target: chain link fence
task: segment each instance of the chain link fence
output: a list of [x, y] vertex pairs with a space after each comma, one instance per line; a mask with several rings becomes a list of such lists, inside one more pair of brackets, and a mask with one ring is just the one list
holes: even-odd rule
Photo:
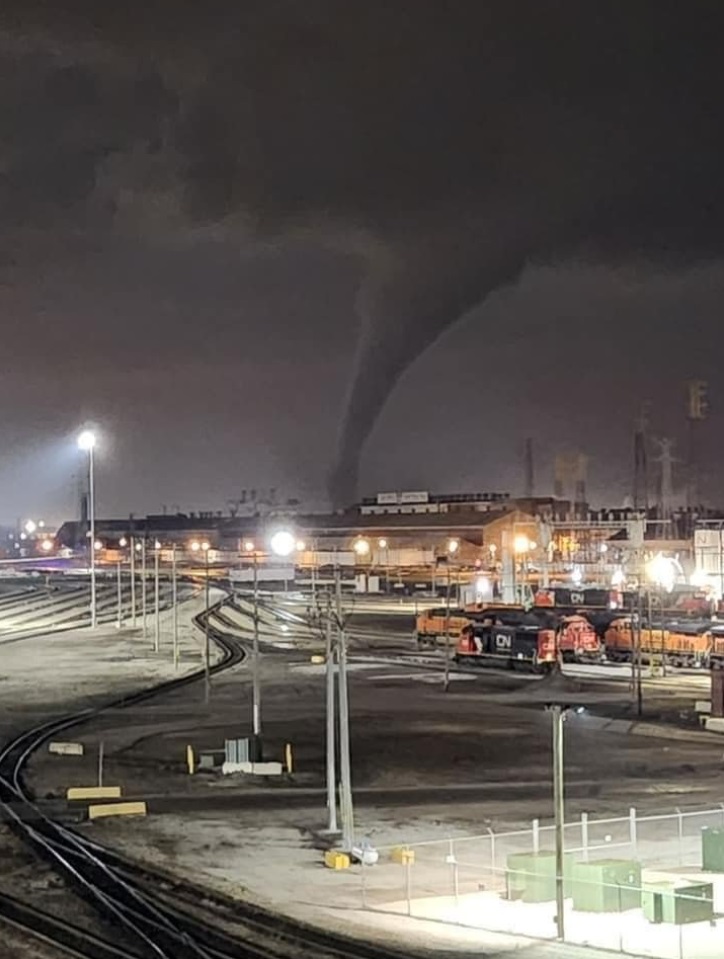
[[[659, 959], [720, 959], [724, 954], [724, 804], [719, 808], [693, 812], [673, 811], [665, 815], [639, 816], [635, 808], [619, 818], [594, 819], [586, 814], [564, 826], [565, 941]], [[500, 833], [491, 828], [477, 836], [378, 847], [379, 861], [375, 866], [360, 866], [360, 895], [363, 908], [538, 939], [555, 939], [557, 934], [555, 895], [555, 827], [534, 820], [529, 829]], [[704, 869], [703, 845], [705, 829], [715, 841], [721, 833], [722, 873]]]

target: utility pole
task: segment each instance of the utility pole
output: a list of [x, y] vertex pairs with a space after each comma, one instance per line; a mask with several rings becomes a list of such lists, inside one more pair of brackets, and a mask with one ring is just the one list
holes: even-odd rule
[[147, 607], [146, 584], [147, 571], [146, 554], [146, 537], [144, 532], [144, 536], [141, 542], [141, 547], [142, 568], [141, 572], [142, 586], [141, 606], [142, 608], [142, 621], [143, 637], [146, 638], [147, 634]]
[[351, 768], [349, 730], [349, 710], [347, 676], [346, 639], [342, 613], [341, 590], [341, 576], [338, 564], [335, 569], [336, 583], [336, 597], [338, 641], [339, 685], [340, 750], [342, 841], [344, 851], [351, 851], [354, 841], [354, 818], [351, 785]]
[[527, 499], [532, 499], [534, 495], [534, 467], [533, 444], [532, 438], [526, 438], [525, 443], [525, 487], [524, 494]]
[[446, 598], [445, 642], [445, 654], [444, 667], [443, 688], [446, 693], [449, 688], [450, 643], [450, 610], [451, 588], [451, 580], [450, 559], [448, 556], [447, 571]]
[[253, 560], [253, 623], [254, 627], [253, 636], [252, 677], [252, 709], [253, 735], [257, 741], [258, 749], [258, 739], [261, 735], [260, 693], [259, 670], [259, 614], [258, 591], [258, 570], [257, 553], [255, 549]]
[[122, 561], [119, 559], [117, 563], [117, 626], [120, 630], [123, 621], [122, 614]]
[[154, 650], [157, 654], [160, 650], [160, 543], [156, 540], [155, 545], [154, 570], [155, 579], [154, 586], [154, 611], [155, 615], [154, 628]]
[[205, 702], [207, 706], [210, 701], [210, 688], [211, 684], [210, 663], [210, 650], [209, 597], [209, 543], [204, 543], [205, 561], [205, 606], [206, 610], [205, 623], [205, 641], [204, 664], [205, 694]]
[[136, 577], [135, 560], [136, 544], [135, 539], [132, 535], [130, 538], [130, 552], [131, 606], [131, 626], [135, 629], [137, 624], [136, 609]]
[[177, 670], [179, 663], [178, 607], [177, 574], [176, 544], [172, 544], [172, 580], [173, 634], [173, 658], [174, 666]]
[[553, 768], [554, 790], [555, 838], [556, 880], [556, 916], [557, 938], [562, 942], [565, 938], [565, 914], [564, 865], [564, 776], [563, 753], [563, 724], [565, 716], [565, 710], [561, 705], [557, 704], [551, 707], [553, 718]]
[[334, 679], [335, 663], [332, 627], [331, 600], [327, 594], [326, 621], [326, 769], [327, 783], [328, 833], [338, 833], [337, 818], [336, 776], [335, 759], [335, 683]]

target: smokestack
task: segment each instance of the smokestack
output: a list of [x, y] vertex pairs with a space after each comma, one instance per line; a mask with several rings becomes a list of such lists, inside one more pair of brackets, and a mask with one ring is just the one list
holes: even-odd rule
[[645, 404], [637, 421], [634, 436], [634, 467], [633, 504], [635, 509], [647, 510], [649, 505], [647, 444], [646, 431], [648, 423], [648, 404]]
[[526, 498], [533, 498], [534, 494], [534, 465], [533, 442], [532, 438], [527, 438], [525, 442], [525, 485], [524, 494]]

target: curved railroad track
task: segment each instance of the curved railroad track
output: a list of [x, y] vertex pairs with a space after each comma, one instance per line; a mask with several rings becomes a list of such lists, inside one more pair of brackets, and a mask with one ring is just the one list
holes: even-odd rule
[[[120, 935], [108, 941], [26, 904], [0, 895], [0, 918], [81, 959], [277, 959], [304, 956], [334, 959], [389, 959], [395, 952], [317, 929], [245, 901], [231, 899], [128, 859], [48, 817], [25, 785], [23, 772], [30, 756], [58, 732], [93, 720], [106, 710], [127, 708], [197, 681], [204, 676], [201, 670], [91, 708], [50, 720], [24, 732], [0, 750], [0, 805], [13, 831], [64, 877], [66, 883], [115, 927]], [[197, 627], [208, 632], [223, 654], [210, 670], [216, 674], [242, 662], [246, 655], [245, 643], [206, 621], [223, 606], [224, 599], [194, 619]]]

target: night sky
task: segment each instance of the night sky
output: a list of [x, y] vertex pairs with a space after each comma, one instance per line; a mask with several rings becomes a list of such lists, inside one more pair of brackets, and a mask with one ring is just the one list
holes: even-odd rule
[[676, 437], [678, 455], [685, 455], [685, 380], [709, 379], [712, 413], [701, 434], [703, 488], [709, 498], [724, 504], [720, 443], [724, 392], [717, 381], [722, 345], [724, 187], [723, 12], [720, 2], [473, 2], [449, 0], [197, 2], [130, 0], [124, 5], [6, 0], [0, 13], [0, 204], [0, 309], [3, 320], [0, 439], [0, 521], [33, 514], [62, 519], [73, 512], [81, 460], [73, 445], [75, 427], [94, 420], [103, 434], [98, 456], [100, 513], [223, 507], [243, 489], [270, 487], [318, 506], [327, 502], [330, 471], [338, 499], [351, 497], [360, 453], [359, 491], [402, 488], [521, 490], [523, 440], [535, 437], [539, 493], [551, 492], [554, 452], [579, 449], [589, 455], [591, 499], [618, 504], [630, 490], [631, 428], [643, 401], [652, 403], [652, 433]]

